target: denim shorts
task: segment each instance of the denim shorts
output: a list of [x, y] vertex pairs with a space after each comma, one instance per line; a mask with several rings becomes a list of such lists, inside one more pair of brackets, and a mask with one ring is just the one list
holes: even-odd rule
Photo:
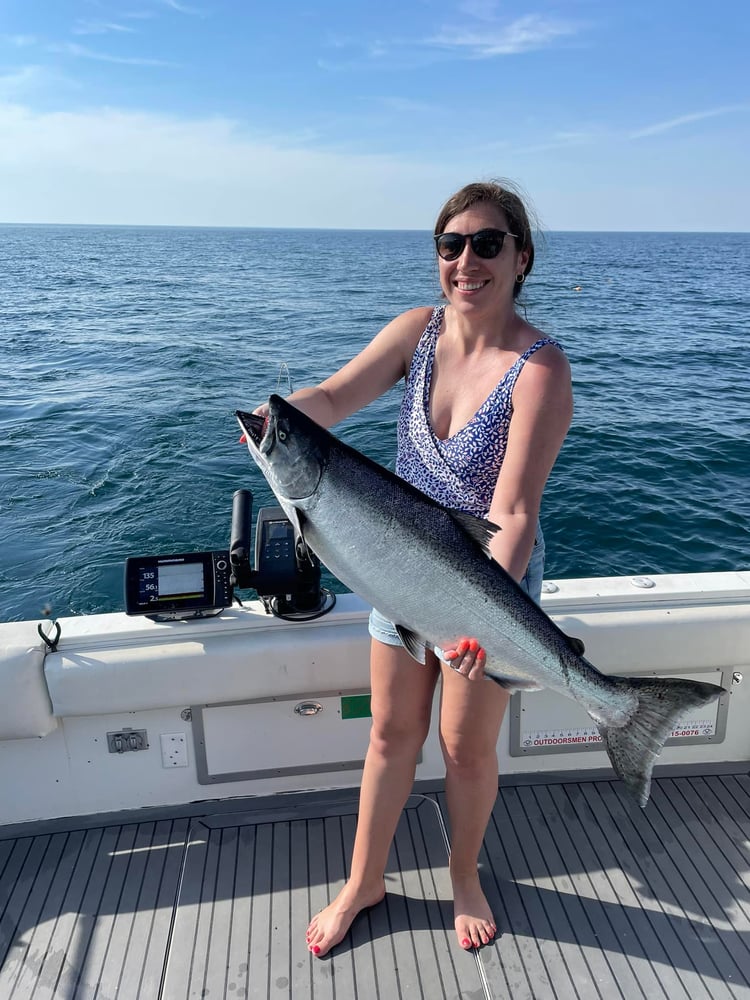
[[[545, 555], [545, 545], [543, 535], [540, 527], [538, 527], [531, 557], [525, 573], [519, 585], [538, 603], [540, 603], [542, 587]], [[369, 619], [369, 634], [375, 639], [387, 645], [396, 646], [402, 645], [394, 625], [373, 607]]]

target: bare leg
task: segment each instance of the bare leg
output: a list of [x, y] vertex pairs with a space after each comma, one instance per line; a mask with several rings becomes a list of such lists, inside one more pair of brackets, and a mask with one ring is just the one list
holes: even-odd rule
[[464, 948], [478, 947], [489, 942], [496, 932], [494, 917], [480, 884], [477, 867], [479, 854], [489, 819], [496, 799], [498, 786], [497, 739], [509, 696], [502, 688], [488, 681], [471, 681], [443, 666], [440, 737], [446, 764], [446, 797], [451, 830], [450, 872], [453, 886], [455, 927], [459, 943]]
[[364, 908], [379, 902], [384, 896], [384, 875], [390, 847], [401, 812], [413, 785], [418, 753], [428, 734], [432, 700], [438, 672], [434, 665], [422, 666], [416, 663], [404, 649], [372, 640], [371, 656], [372, 726], [361, 786], [358, 819], [349, 880], [334, 900], [311, 920], [307, 934], [308, 950], [321, 957], [344, 938], [357, 914]]

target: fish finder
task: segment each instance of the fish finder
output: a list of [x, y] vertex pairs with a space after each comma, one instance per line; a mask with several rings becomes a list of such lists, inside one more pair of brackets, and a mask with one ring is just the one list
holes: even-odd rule
[[252, 511], [252, 493], [248, 490], [237, 490], [233, 499], [230, 548], [226, 550], [130, 557], [126, 559], [124, 588], [126, 615], [143, 615], [158, 621], [180, 620], [215, 616], [232, 604], [237, 589], [255, 589], [268, 613], [294, 620], [304, 620], [326, 613], [332, 606], [333, 595], [320, 587], [320, 563], [301, 539], [295, 538], [295, 530], [281, 507], [264, 507], [259, 510], [255, 535], [254, 568], [250, 562], [250, 547]]
[[126, 612], [131, 615], [144, 614], [150, 615], [163, 614], [181, 617], [189, 613], [194, 616], [203, 611], [226, 607], [233, 601], [228, 552], [199, 552], [160, 556], [131, 557], [126, 560], [125, 573]]

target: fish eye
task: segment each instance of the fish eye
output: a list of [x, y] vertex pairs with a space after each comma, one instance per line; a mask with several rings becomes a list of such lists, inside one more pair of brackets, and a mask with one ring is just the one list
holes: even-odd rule
[[277, 437], [279, 441], [283, 442], [286, 440], [287, 436], [286, 432], [284, 430], [280, 429], [277, 432]]

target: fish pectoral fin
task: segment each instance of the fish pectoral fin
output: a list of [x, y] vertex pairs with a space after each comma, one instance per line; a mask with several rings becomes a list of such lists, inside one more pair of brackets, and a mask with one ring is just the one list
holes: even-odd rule
[[479, 544], [485, 554], [491, 558], [489, 543], [497, 531], [501, 530], [499, 525], [486, 519], [477, 517], [462, 511], [449, 510], [448, 512], [455, 522], [472, 538]]
[[316, 565], [316, 557], [313, 551], [308, 544], [304, 536], [305, 515], [295, 506], [285, 510], [294, 530], [295, 538], [295, 554], [298, 564], [307, 561], [312, 565]]
[[409, 654], [418, 662], [423, 666], [425, 663], [425, 654], [426, 642], [410, 630], [403, 626], [396, 624], [395, 629], [402, 643]]
[[543, 686], [532, 680], [520, 680], [516, 678], [507, 678], [499, 677], [487, 674], [490, 679], [511, 693], [519, 691], [531, 692], [541, 690]]
[[307, 561], [312, 567], [317, 567], [320, 563], [316, 555], [307, 542], [304, 536], [303, 528], [304, 522], [304, 515], [294, 509], [297, 516], [295, 526], [295, 553], [298, 566]]
[[582, 656], [585, 652], [585, 643], [579, 638], [571, 636], [566, 634], [567, 641], [573, 651], [578, 655]]
[[289, 510], [285, 510], [294, 529], [295, 535], [295, 540], [304, 542], [303, 527], [303, 523], [304, 515], [295, 507], [293, 507]]

